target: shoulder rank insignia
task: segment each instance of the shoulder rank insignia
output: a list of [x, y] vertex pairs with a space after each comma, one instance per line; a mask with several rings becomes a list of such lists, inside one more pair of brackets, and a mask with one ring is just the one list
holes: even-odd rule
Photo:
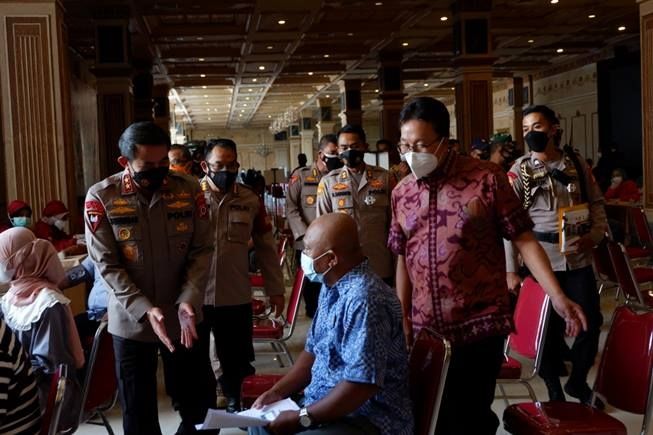
[[342, 179], [346, 179], [348, 178], [348, 174], [346, 168], [345, 170], [341, 172], [340, 177]]
[[317, 194], [319, 195], [324, 193], [324, 183], [322, 180], [318, 185], [317, 190]]
[[187, 207], [190, 207], [192, 204], [190, 202], [186, 201], [176, 201], [167, 205], [170, 208], [175, 209], [179, 209]]

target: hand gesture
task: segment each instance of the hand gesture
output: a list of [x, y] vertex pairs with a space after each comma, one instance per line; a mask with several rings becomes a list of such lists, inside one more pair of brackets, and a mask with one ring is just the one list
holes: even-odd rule
[[273, 389], [270, 389], [259, 396], [253, 404], [252, 408], [258, 409], [262, 408], [267, 405], [277, 402], [284, 399], [278, 392]]
[[178, 313], [178, 317], [181, 329], [181, 344], [189, 350], [193, 345], [193, 341], [198, 339], [195, 322], [196, 320], [193, 307], [189, 303], [183, 302], [179, 304]]
[[285, 299], [284, 295], [275, 295], [269, 297], [270, 304], [274, 311], [276, 317], [278, 317], [282, 314], [285, 304]]
[[156, 307], [152, 307], [147, 313], [147, 317], [151, 325], [153, 330], [161, 342], [167, 347], [170, 352], [174, 352], [175, 348], [167, 333], [164, 322], [164, 316], [160, 308]]

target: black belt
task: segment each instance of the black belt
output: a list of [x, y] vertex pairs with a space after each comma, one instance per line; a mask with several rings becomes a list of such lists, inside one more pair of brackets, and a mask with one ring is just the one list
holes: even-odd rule
[[533, 233], [536, 239], [541, 242], [545, 242], [554, 244], [558, 244], [559, 242], [559, 233], [557, 232], [548, 233], [542, 232], [533, 231]]

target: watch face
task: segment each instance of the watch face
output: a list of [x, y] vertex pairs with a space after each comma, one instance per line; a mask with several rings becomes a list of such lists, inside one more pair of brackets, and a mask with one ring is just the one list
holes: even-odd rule
[[305, 428], [309, 428], [312, 424], [312, 421], [305, 408], [300, 411], [299, 417], [299, 421], [301, 426]]

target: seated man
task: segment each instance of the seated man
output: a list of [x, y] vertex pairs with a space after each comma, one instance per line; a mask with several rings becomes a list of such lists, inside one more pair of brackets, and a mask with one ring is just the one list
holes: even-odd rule
[[413, 434], [413, 422], [411, 402], [409, 398], [408, 367], [406, 345], [402, 330], [400, 306], [396, 293], [374, 273], [362, 253], [356, 223], [347, 215], [336, 213], [319, 217], [308, 228], [303, 240], [305, 248], [302, 254], [302, 268], [309, 279], [323, 283], [318, 304], [317, 316], [309, 332], [305, 347], [288, 374], [257, 399], [253, 406], [259, 408], [305, 389], [305, 407], [298, 411], [283, 412], [266, 428], [251, 428], [249, 434], [291, 434], [299, 432], [316, 435], [381, 434]]

